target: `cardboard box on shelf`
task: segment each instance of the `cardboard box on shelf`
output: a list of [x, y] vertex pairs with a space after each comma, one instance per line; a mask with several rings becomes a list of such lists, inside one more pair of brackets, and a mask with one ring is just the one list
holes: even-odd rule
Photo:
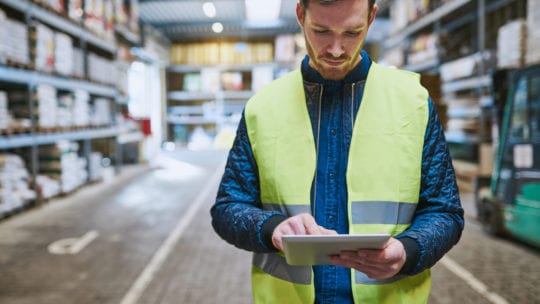
[[35, 40], [33, 52], [35, 55], [34, 60], [35, 68], [40, 71], [49, 72], [53, 72], [55, 65], [55, 32], [47, 26], [43, 25], [45, 24], [37, 23], [35, 30]]
[[489, 176], [492, 174], [493, 166], [493, 158], [494, 154], [493, 147], [491, 143], [481, 143], [479, 146], [479, 159], [478, 174], [484, 176]]
[[497, 42], [497, 68], [518, 68], [524, 66], [525, 56], [525, 51], [527, 32], [527, 27], [524, 19], [520, 19], [507, 23], [507, 24], [499, 28]]

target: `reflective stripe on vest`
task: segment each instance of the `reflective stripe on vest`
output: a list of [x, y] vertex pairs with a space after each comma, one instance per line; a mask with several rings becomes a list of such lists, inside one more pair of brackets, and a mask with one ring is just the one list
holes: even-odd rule
[[[349, 215], [349, 234], [387, 232], [395, 236], [408, 228], [413, 218], [419, 196], [423, 140], [428, 117], [427, 92], [420, 85], [416, 74], [384, 68], [373, 62], [366, 81], [362, 102], [354, 125], [346, 177]], [[259, 91], [247, 104], [245, 112], [247, 131], [259, 171], [261, 198], [265, 210], [280, 211], [289, 216], [310, 212], [310, 194], [316, 167], [316, 154], [314, 140], [300, 71], [294, 71]], [[310, 267], [289, 266], [280, 254], [255, 254], [253, 262], [252, 285], [255, 303], [312, 303], [314, 299], [313, 277]], [[373, 280], [352, 269], [353, 281], [353, 295], [356, 303], [421, 303], [427, 301], [430, 287], [429, 270], [414, 276], [397, 276], [388, 280]]]
[[[416, 204], [407, 203], [385, 202], [366, 202], [352, 202], [351, 207], [352, 223], [357, 224], [410, 224], [416, 208]], [[269, 211], [278, 211], [289, 216], [293, 216], [303, 213], [310, 213], [310, 206], [304, 205], [264, 204], [263, 209]]]

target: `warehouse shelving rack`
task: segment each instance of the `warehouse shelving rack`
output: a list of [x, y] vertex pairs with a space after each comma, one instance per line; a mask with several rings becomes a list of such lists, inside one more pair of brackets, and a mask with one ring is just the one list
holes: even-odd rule
[[[197, 126], [206, 127], [216, 131], [229, 126], [236, 126], [240, 115], [248, 99], [255, 93], [251, 83], [254, 69], [259, 68], [267, 68], [272, 69], [274, 76], [276, 70], [280, 68], [288, 68], [274, 63], [255, 63], [253, 64], [229, 64], [207, 65], [171, 65], [167, 70], [170, 79], [174, 73], [182, 79], [186, 74], [195, 73], [199, 73], [206, 69], [211, 69], [218, 73], [217, 85], [213, 90], [189, 91], [181, 89], [176, 84], [174, 89], [169, 85], [167, 96], [168, 103], [167, 110], [167, 121], [169, 132], [169, 140], [173, 140], [174, 126], [183, 126], [190, 130]], [[242, 73], [244, 77], [243, 82], [243, 89], [239, 90], [231, 90], [223, 87], [221, 80], [221, 74], [231, 72]], [[203, 103], [213, 103], [213, 110], [210, 116], [205, 111]]]
[[[434, 34], [437, 38], [437, 51], [435, 57], [416, 64], [409, 64], [406, 59], [402, 68], [424, 74], [440, 75], [442, 68], [459, 61], [468, 60], [475, 63], [469, 75], [441, 81], [440, 91], [442, 99], [445, 118], [466, 122], [465, 126], [475, 128], [462, 131], [447, 130], [446, 135], [454, 162], [459, 180], [464, 179], [467, 184], [460, 182], [460, 186], [471, 188], [470, 181], [478, 174], [488, 174], [485, 164], [490, 162], [488, 149], [491, 145], [491, 126], [494, 114], [492, 98], [493, 84], [493, 73], [495, 69], [495, 54], [498, 28], [510, 20], [526, 17], [526, 0], [446, 0], [437, 7], [432, 7], [431, 11], [409, 23], [403, 28], [393, 33], [382, 45], [383, 53], [404, 45], [404, 58], [408, 57], [408, 50], [412, 45], [412, 40], [422, 34]], [[475, 100], [474, 108], [460, 108], [465, 99], [470, 103]]]
[[[436, 58], [430, 59], [418, 64], [404, 64], [401, 68], [421, 73], [439, 73], [440, 65], [470, 56], [485, 56], [489, 50], [493, 50], [498, 27], [508, 20], [492, 17], [503, 9], [506, 18], [513, 18], [524, 17], [526, 0], [449, 0], [434, 9], [391, 35], [383, 44], [383, 49], [387, 51], [401, 44], [408, 45], [413, 38], [422, 33], [433, 33], [438, 37], [439, 47]], [[483, 96], [490, 95], [492, 83], [491, 67], [486, 66], [485, 60], [479, 60], [473, 73], [467, 77], [443, 82], [442, 87], [443, 99], [450, 101], [455, 93], [469, 93], [479, 99]], [[478, 134], [447, 134], [447, 139], [451, 144], [476, 146], [485, 141], [490, 142], [489, 130], [481, 129]], [[445, 34], [451, 40], [456, 35], [467, 44], [468, 51], [464, 54], [457, 56], [446, 50], [443, 41]], [[477, 118], [481, 127], [485, 125], [484, 120], [490, 118], [481, 116], [487, 111], [478, 111]], [[476, 156], [464, 156], [471, 161]], [[464, 28], [463, 34], [458, 32]]]
[[[79, 153], [88, 160], [95, 140], [106, 141], [107, 147], [104, 156], [112, 159], [115, 169], [119, 170], [122, 165], [122, 145], [130, 142], [139, 141], [143, 138], [140, 132], [123, 133], [114, 117], [127, 98], [114, 85], [100, 83], [88, 80], [88, 55], [91, 50], [99, 52], [114, 60], [118, 49], [117, 38], [135, 46], [141, 42], [141, 37], [122, 26], [115, 25], [115, 38], [109, 39], [99, 36], [88, 29], [80, 22], [69, 19], [28, 0], [0, 0], [0, 7], [8, 9], [23, 17], [19, 20], [29, 26], [35, 20], [47, 25], [59, 32], [65, 33], [77, 41], [83, 54], [84, 70], [84, 78], [80, 79], [68, 76], [57, 75], [34, 70], [30, 67], [10, 66], [0, 65], [0, 82], [5, 86], [15, 86], [27, 91], [31, 126], [29, 132], [10, 132], [0, 135], [0, 152], [5, 151], [25, 149], [28, 158], [26, 166], [30, 173], [30, 184], [35, 186], [35, 180], [40, 166], [39, 159], [39, 150], [41, 146], [50, 145], [62, 140], [75, 141], [82, 144]], [[32, 95], [37, 86], [43, 84], [49, 85], [59, 90], [72, 92], [81, 89], [87, 91], [91, 96], [110, 99], [113, 117], [110, 125], [54, 129], [49, 132], [43, 133], [38, 132], [33, 106]]]

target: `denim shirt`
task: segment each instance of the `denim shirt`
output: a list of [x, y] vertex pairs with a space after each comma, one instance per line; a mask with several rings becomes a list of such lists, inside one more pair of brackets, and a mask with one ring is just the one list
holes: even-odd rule
[[[318, 146], [317, 170], [311, 194], [312, 211], [318, 224], [341, 233], [348, 233], [346, 171], [354, 118], [359, 108], [365, 80], [371, 61], [366, 53], [362, 52], [362, 61], [341, 81], [329, 81], [324, 79], [308, 65], [309, 56], [301, 63], [306, 94], [313, 94], [310, 88], [323, 86], [322, 103], [308, 105], [314, 137]], [[406, 250], [407, 260], [400, 273], [410, 275], [418, 273], [434, 265], [459, 240], [464, 223], [455, 177], [443, 130], [434, 105], [428, 99], [429, 117], [423, 148], [419, 202], [411, 226], [395, 238], [402, 242]], [[263, 211], [261, 202], [258, 170], [247, 134], [244, 116], [242, 116], [218, 192], [215, 205], [211, 208], [212, 224], [216, 232], [229, 243], [246, 250], [258, 252], [275, 252], [271, 239], [272, 230], [287, 217], [276, 211]], [[335, 266], [313, 266], [317, 303], [352, 303], [350, 269]], [[360, 83], [355, 89], [356, 97], [345, 96], [351, 89], [352, 82]]]
[[[320, 103], [308, 104], [310, 113], [318, 113], [318, 115], [310, 115], [317, 152], [317, 172], [312, 191], [312, 211], [317, 223], [325, 228], [335, 230], [340, 234], [348, 234], [348, 217], [346, 175], [349, 148], [351, 141], [354, 121], [360, 105], [360, 98], [354, 98], [350, 95], [344, 96], [344, 92], [353, 92], [353, 83], [360, 83], [356, 89], [360, 92], [357, 96], [362, 96], [363, 89], [371, 61], [365, 52], [361, 53], [363, 60], [341, 81], [326, 80], [316, 71], [309, 66], [309, 56], [304, 57], [301, 69], [305, 83], [319, 84], [322, 93]], [[350, 269], [338, 266], [325, 265], [313, 267], [317, 303], [352, 303], [351, 282]]]

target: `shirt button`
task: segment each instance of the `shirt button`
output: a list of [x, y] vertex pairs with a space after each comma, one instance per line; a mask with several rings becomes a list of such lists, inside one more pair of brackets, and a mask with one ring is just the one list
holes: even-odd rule
[[337, 132], [336, 131], [335, 129], [331, 129], [330, 133], [335, 136]]
[[333, 223], [335, 218], [333, 217], [335, 216], [329, 216], [329, 222]]
[[330, 179], [334, 179], [335, 175], [332, 173], [330, 173], [329, 176]]

